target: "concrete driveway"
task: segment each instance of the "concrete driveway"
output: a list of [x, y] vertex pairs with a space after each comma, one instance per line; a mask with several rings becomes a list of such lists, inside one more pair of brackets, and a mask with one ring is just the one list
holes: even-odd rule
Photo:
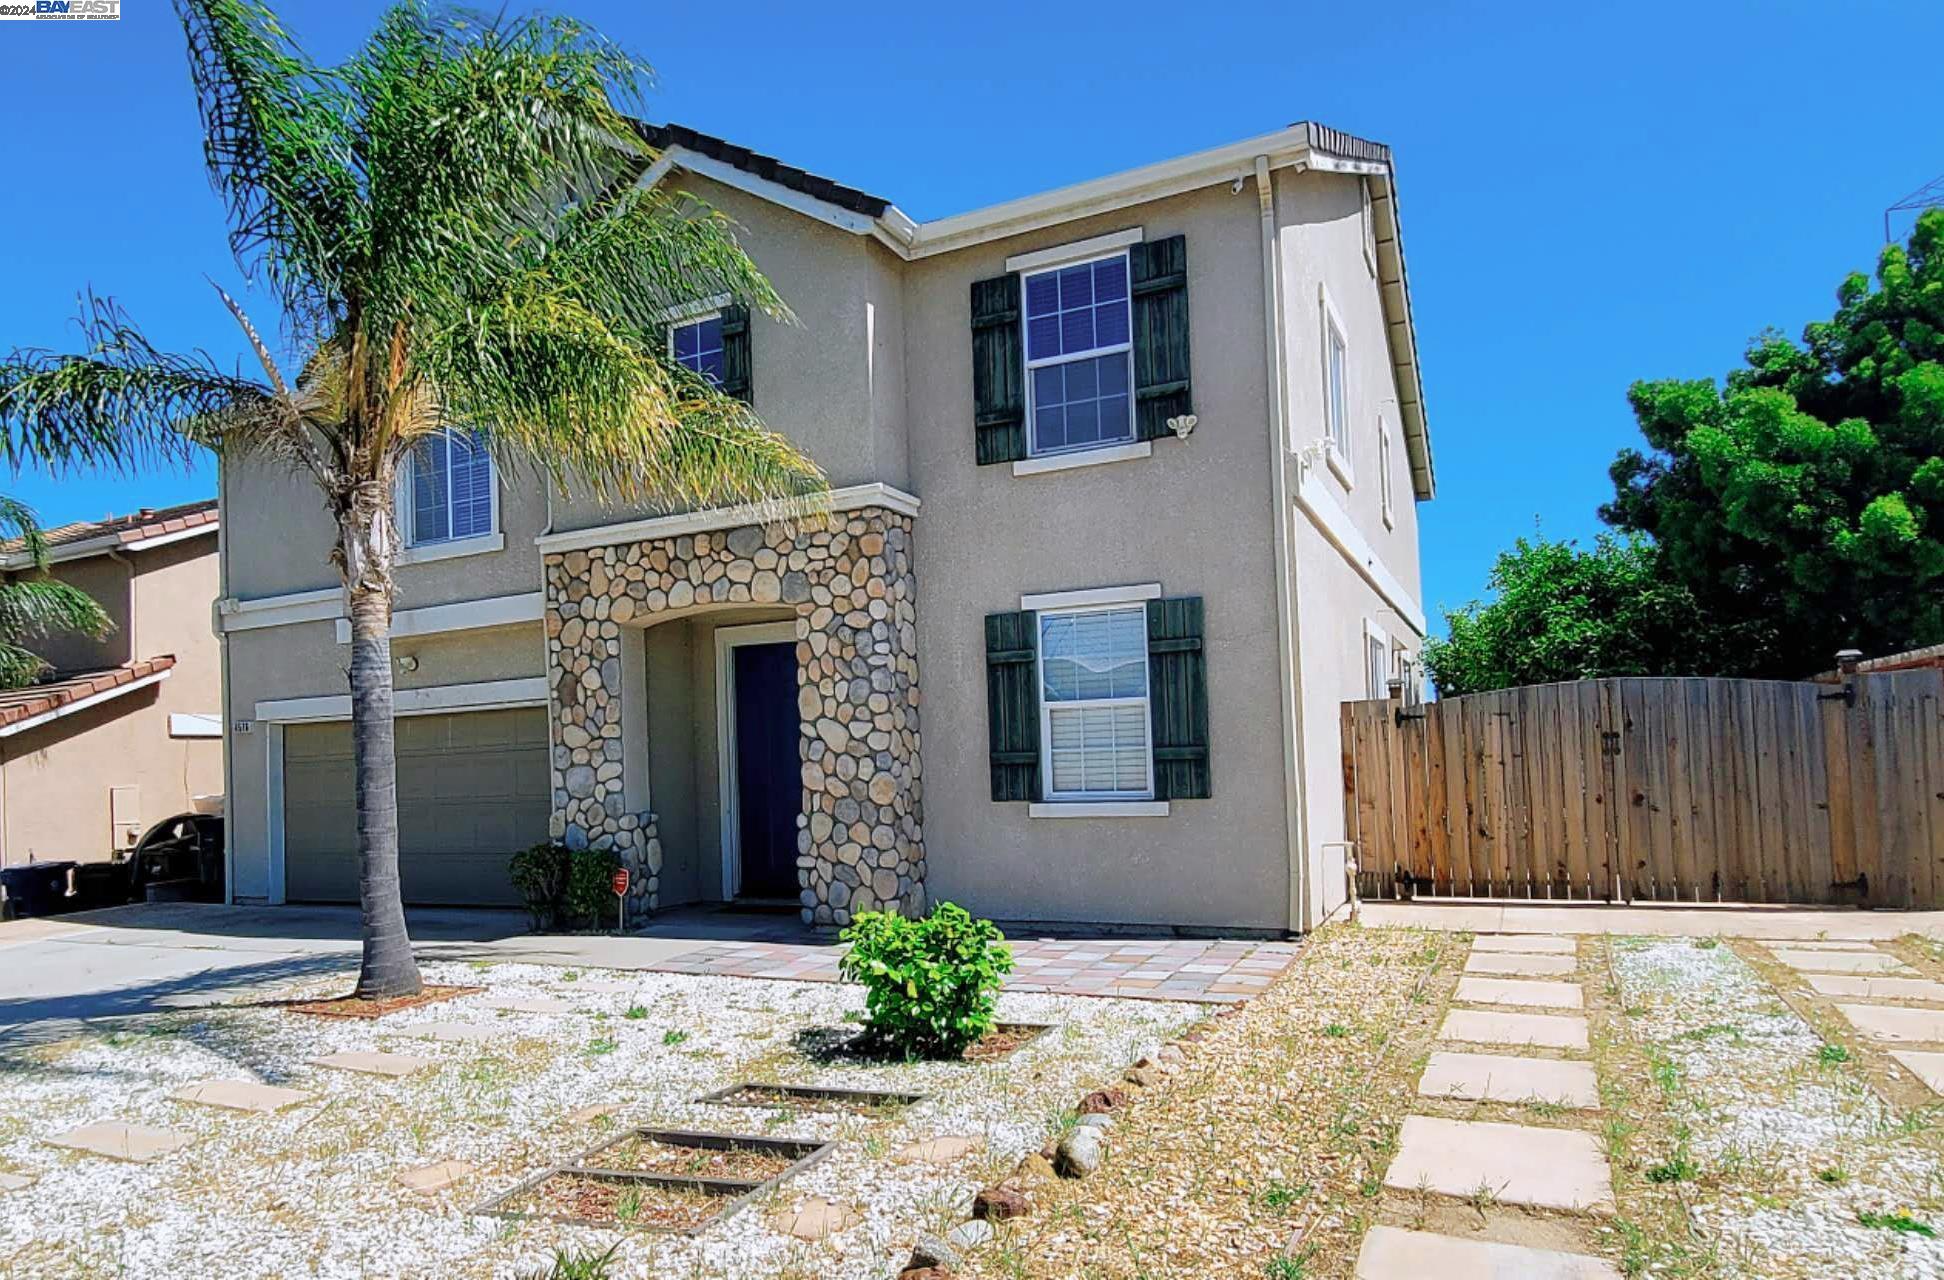
[[[0, 1042], [41, 1041], [70, 1035], [82, 1024], [226, 999], [257, 986], [330, 972], [355, 970], [360, 949], [358, 911], [351, 907], [232, 907], [203, 904], [145, 904], [0, 925]], [[683, 954], [713, 936], [749, 936], [748, 924], [736, 921], [671, 921], [646, 935], [529, 935], [522, 912], [466, 909], [419, 909], [408, 912], [408, 924], [421, 958], [645, 968]]]

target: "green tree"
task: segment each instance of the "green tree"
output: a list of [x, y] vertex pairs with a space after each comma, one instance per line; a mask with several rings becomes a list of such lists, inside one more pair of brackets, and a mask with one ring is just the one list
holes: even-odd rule
[[1601, 534], [1590, 551], [1567, 541], [1522, 538], [1498, 557], [1487, 580], [1495, 599], [1444, 612], [1448, 635], [1425, 644], [1424, 661], [1442, 697], [1514, 686], [1623, 675], [1718, 674], [1735, 666], [1742, 638], [1713, 620], [1686, 587], [1665, 572], [1658, 549], [1644, 539]]
[[1944, 297], [1944, 209], [1922, 213], [1907, 244], [1885, 247], [1874, 282], [1859, 272], [1842, 282], [1833, 319], [1807, 325], [1799, 343], [1771, 331], [1756, 338], [1726, 382], [1669, 380], [1637, 383], [1628, 394], [1649, 450], [1623, 450], [1611, 468], [1616, 495], [1600, 514], [1617, 528], [1652, 536], [1666, 568], [1716, 619], [1752, 643], [1736, 673], [1794, 678], [1831, 666], [1834, 650], [1852, 646], [1877, 654], [1944, 641]]
[[0, 540], [10, 552], [27, 556], [27, 566], [0, 579], [0, 688], [18, 688], [32, 683], [48, 670], [48, 663], [28, 647], [32, 643], [55, 633], [76, 632], [93, 637], [105, 635], [111, 628], [110, 618], [94, 600], [81, 591], [48, 575], [47, 545], [32, 508], [0, 494]]
[[414, 2], [392, 7], [362, 49], [337, 67], [311, 61], [268, 9], [247, 0], [178, 0], [212, 183], [229, 211], [231, 252], [276, 301], [291, 365], [282, 364], [236, 301], [223, 294], [261, 368], [247, 375], [203, 354], [159, 351], [112, 301], [88, 297], [81, 318], [86, 347], [78, 352], [19, 351], [0, 367], [0, 422], [10, 450], [51, 449], [90, 460], [122, 461], [144, 448], [171, 454], [197, 441], [232, 461], [269, 461], [311, 478], [337, 526], [333, 560], [346, 588], [352, 635], [350, 680], [364, 947], [358, 994], [383, 997], [419, 990], [399, 893], [389, 621], [394, 597], [394, 476], [418, 441], [449, 428], [477, 432], [501, 466], [579, 482], [601, 497], [696, 505], [803, 499], [824, 489], [816, 467], [739, 403], [673, 362], [659, 339], [667, 310], [700, 297], [726, 295], [780, 320], [788, 311], [716, 212], [635, 182], [651, 160], [622, 110], [646, 79], [646, 66], [573, 21], [540, 17], [480, 19]]

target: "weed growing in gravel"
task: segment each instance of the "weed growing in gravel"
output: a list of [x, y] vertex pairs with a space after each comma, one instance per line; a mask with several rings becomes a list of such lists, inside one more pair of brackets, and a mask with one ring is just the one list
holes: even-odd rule
[[1261, 1203], [1266, 1207], [1278, 1211], [1287, 1209], [1310, 1192], [1311, 1186], [1306, 1183], [1292, 1187], [1279, 1181], [1271, 1181], [1262, 1191], [1260, 1197]]
[[1333, 1022], [1327, 1025], [1323, 1029], [1324, 1034], [1332, 1038], [1345, 1038], [1352, 1034], [1351, 1029], [1343, 1024]]
[[579, 970], [568, 969], [561, 972], [559, 976], [560, 980], [564, 982], [576, 982], [581, 976]]
[[547, 1269], [528, 1272], [523, 1275], [522, 1280], [605, 1280], [609, 1276], [621, 1242], [616, 1242], [599, 1254], [565, 1249], [556, 1250], [551, 1266]]
[[667, 1047], [679, 1046], [690, 1038], [690, 1033], [680, 1029], [671, 1029], [664, 1032], [662, 1039], [662, 1044]]
[[1705, 950], [1712, 950], [1719, 946], [1719, 940], [1711, 937], [1695, 939], [1693, 945], [1696, 949]]
[[637, 1021], [647, 1019], [649, 1012], [647, 1007], [638, 1003], [633, 1003], [626, 1009], [623, 1016], [628, 1020]]
[[1858, 1213], [1857, 1218], [1859, 1224], [1867, 1228], [1884, 1229], [1906, 1234], [1912, 1234], [1935, 1239], [1938, 1233], [1934, 1228], [1903, 1211], [1880, 1213], [1866, 1210]]
[[1831, 1166], [1817, 1170], [1815, 1175], [1818, 1180], [1828, 1185], [1844, 1185], [1849, 1179], [1849, 1175], [1846, 1170], [1838, 1166]]
[[1849, 1061], [1850, 1055], [1846, 1047], [1839, 1044], [1824, 1043], [1818, 1051], [1818, 1061], [1825, 1066], [1837, 1065]]
[[1716, 1023], [1678, 1033], [1674, 1038], [1683, 1041], [1704, 1042], [1717, 1037], [1727, 1039], [1730, 1043], [1740, 1045], [1743, 1041], [1743, 1037], [1738, 1027], [1728, 1023]]
[[618, 1047], [618, 1041], [611, 1036], [604, 1035], [595, 1038], [588, 1043], [584, 1052], [591, 1056], [599, 1056], [614, 1052]]
[[1308, 1265], [1317, 1252], [1315, 1246], [1309, 1246], [1299, 1254], [1282, 1254], [1271, 1259], [1265, 1266], [1264, 1274], [1267, 1280], [1305, 1280], [1309, 1274]]

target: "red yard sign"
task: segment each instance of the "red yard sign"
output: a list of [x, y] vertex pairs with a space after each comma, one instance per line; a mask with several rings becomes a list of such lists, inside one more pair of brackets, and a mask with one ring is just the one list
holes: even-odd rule
[[623, 897], [627, 894], [630, 882], [630, 873], [626, 868], [615, 870], [611, 878], [611, 884], [612, 892], [618, 897]]

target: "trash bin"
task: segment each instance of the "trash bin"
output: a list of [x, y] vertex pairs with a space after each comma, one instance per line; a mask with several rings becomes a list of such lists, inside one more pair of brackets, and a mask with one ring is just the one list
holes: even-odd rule
[[8, 914], [15, 916], [44, 916], [76, 908], [80, 899], [68, 897], [70, 875], [80, 865], [72, 861], [48, 861], [0, 868], [0, 887], [5, 893]]

